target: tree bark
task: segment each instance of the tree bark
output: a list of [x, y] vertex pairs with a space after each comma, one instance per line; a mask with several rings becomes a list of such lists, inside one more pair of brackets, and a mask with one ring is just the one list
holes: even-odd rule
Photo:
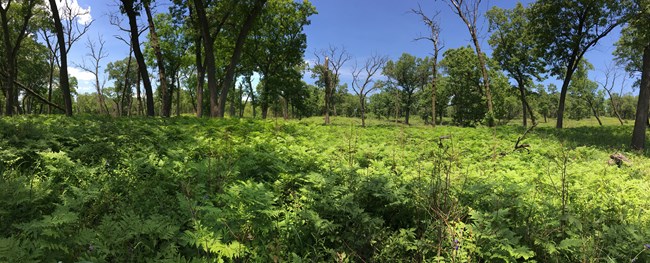
[[161, 112], [161, 116], [166, 117], [170, 117], [171, 113], [171, 99], [170, 101], [171, 92], [168, 86], [165, 69], [163, 56], [160, 48], [159, 39], [156, 31], [154, 22], [149, 3], [148, 1], [143, 1], [143, 5], [147, 18], [150, 34], [150, 40], [156, 59], [160, 84], [162, 99]]
[[146, 100], [147, 116], [154, 116], [155, 114], [153, 92], [152, 87], [147, 68], [140, 46], [139, 37], [139, 32], [137, 24], [137, 14], [133, 7], [134, 1], [132, 0], [121, 0], [123, 7], [124, 11], [127, 15], [129, 21], [130, 31], [130, 36], [135, 58], [138, 64], [138, 68], [145, 91]]
[[194, 0], [194, 4], [202, 38], [203, 40], [205, 55], [205, 69], [207, 72], [207, 82], [210, 95], [210, 117], [218, 117], [217, 105], [217, 95], [216, 68], [214, 52], [214, 46], [213, 48], [214, 41], [209, 31], [209, 26], [203, 0]]
[[68, 117], [73, 115], [72, 106], [72, 100], [69, 81], [68, 71], [67, 66], [67, 62], [66, 41], [64, 37], [63, 28], [56, 3], [56, 0], [49, 0], [51, 10], [54, 21], [57, 36], [60, 55], [59, 82], [59, 86], [62, 92], [64, 103], [65, 113]]
[[329, 70], [329, 59], [327, 56], [325, 59], [325, 70], [324, 74], [325, 84], [325, 115], [324, 119], [325, 125], [330, 124], [329, 109], [330, 111], [330, 101], [331, 95], [330, 97], [331, 89], [331, 82]]
[[251, 104], [253, 116], [253, 118], [256, 118], [256, 111], [255, 107], [256, 107], [254, 90], [251, 77], [249, 76], [246, 81], [248, 82], [248, 85], [250, 90]]
[[644, 47], [641, 82], [639, 92], [635, 122], [632, 138], [631, 147], [634, 149], [640, 150], [645, 148], [646, 134], [648, 115], [648, 110], [650, 106], [650, 45]]
[[526, 97], [525, 86], [523, 80], [519, 79], [518, 81], [517, 79], [518, 87], [518, 88], [520, 92], [520, 98], [522, 107], [523, 117], [523, 127], [527, 127], [527, 123], [528, 113]]
[[222, 118], [224, 117], [225, 106], [229, 89], [234, 81], [235, 71], [240, 59], [244, 44], [245, 44], [248, 34], [253, 26], [256, 19], [261, 13], [263, 8], [267, 1], [268, 0], [256, 0], [253, 9], [247, 16], [243, 25], [239, 32], [235, 45], [233, 53], [231, 57], [230, 62], [226, 70], [226, 74], [221, 88], [221, 92], [218, 103], [217, 117]]
[[200, 118], [203, 116], [203, 97], [204, 91], [203, 91], [205, 80], [205, 71], [201, 53], [201, 37], [198, 37], [196, 41], [196, 49], [195, 53], [196, 57], [197, 77], [197, 86], [196, 109], [196, 116]]

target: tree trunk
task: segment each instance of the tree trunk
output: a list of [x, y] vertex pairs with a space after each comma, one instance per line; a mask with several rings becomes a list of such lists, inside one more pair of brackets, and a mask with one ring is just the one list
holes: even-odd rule
[[330, 124], [329, 110], [330, 104], [331, 83], [329, 68], [329, 59], [327, 56], [325, 59], [325, 70], [324, 74], [325, 84], [325, 115], [324, 119], [325, 125]]
[[435, 48], [435, 49], [433, 67], [432, 89], [432, 112], [431, 110], [432, 116], [432, 124], [431, 122], [432, 127], [436, 127], [436, 111], [437, 81], [437, 61], [438, 51], [437, 44]]
[[[140, 87], [141, 83], [141, 78], [140, 74], [137, 74], [136, 77], [136, 95], [138, 102], [138, 113], [140, 116], [144, 115], [143, 103], [142, 102], [141, 91]], [[139, 72], [139, 69], [138, 70]]]
[[360, 96], [360, 109], [361, 113], [362, 127], [365, 127], [365, 96]]
[[408, 125], [409, 125], [410, 112], [411, 98], [412, 97], [410, 93], [408, 93], [407, 96], [407, 105], [405, 109], [405, 124]]
[[614, 113], [621, 125], [624, 125], [624, 123], [618, 111], [617, 106], [612, 95], [611, 91], [605, 87], [604, 89], [606, 90], [610, 99], [610, 103], [614, 112]]
[[565, 102], [568, 89], [572, 76], [574, 73], [576, 68], [579, 61], [576, 54], [578, 52], [574, 51], [572, 56], [569, 62], [570, 62], [567, 68], [563, 82], [560, 95], [560, 99], [557, 112], [557, 119], [556, 128], [560, 129], [563, 128], [563, 115], [565, 108]]
[[522, 107], [523, 117], [523, 127], [527, 127], [528, 110], [526, 106], [527, 106], [524, 81], [520, 79], [517, 80], [519, 90], [520, 92], [520, 98]]
[[632, 138], [631, 147], [634, 149], [640, 150], [645, 148], [646, 134], [648, 115], [648, 110], [650, 106], [650, 44], [644, 48], [641, 82], [639, 92], [635, 122]]
[[196, 57], [197, 77], [197, 88], [196, 105], [197, 103], [196, 110], [196, 116], [200, 118], [203, 116], [203, 95], [204, 91], [203, 91], [205, 79], [205, 72], [204, 65], [202, 60], [201, 51], [201, 37], [197, 37], [196, 44], [197, 45], [195, 53]]
[[162, 99], [161, 112], [161, 116], [166, 117], [170, 117], [171, 113], [171, 91], [169, 90], [165, 72], [164, 61], [160, 47], [158, 37], [148, 1], [143, 1], [143, 5], [147, 18], [150, 34], [150, 40], [156, 59], [158, 70], [160, 85]]
[[[203, 42], [205, 54], [205, 69], [207, 72], [207, 82], [210, 95], [210, 116], [214, 117], [218, 116], [217, 107], [217, 96], [216, 69], [213, 44], [214, 44], [212, 36], [209, 31], [209, 26], [203, 0], [194, 0], [194, 4]], [[202, 98], [202, 96], [196, 96]]]
[[256, 118], [256, 107], [254, 90], [251, 77], [247, 77], [246, 81], [248, 82], [249, 90], [250, 88], [251, 105], [253, 114], [253, 118]]
[[588, 103], [591, 109], [594, 116], [597, 120], [599, 124], [599, 126], [603, 126], [602, 122], [595, 107], [594, 108], [593, 102], [589, 101]]
[[120, 105], [121, 105], [119, 111], [120, 111], [119, 115], [122, 116], [129, 115], [124, 113], [124, 105], [126, 101], [126, 94], [127, 88], [131, 87], [130, 86], [130, 82], [129, 77], [131, 71], [131, 67], [132, 57], [133, 48], [131, 47], [129, 51], [129, 56], [127, 62], [126, 72], [124, 81], [124, 85], [122, 93], [122, 97]]
[[222, 118], [224, 117], [225, 106], [229, 89], [234, 81], [235, 71], [240, 59], [244, 44], [246, 41], [248, 34], [253, 26], [255, 21], [260, 14], [267, 0], [256, 0], [253, 9], [249, 12], [243, 25], [239, 32], [235, 45], [233, 53], [231, 57], [230, 62], [226, 70], [226, 74], [222, 86], [218, 104], [217, 117]]
[[261, 111], [262, 119], [266, 119], [268, 114], [268, 110], [269, 106], [268, 107], [268, 102], [262, 100], [261, 105]]
[[67, 66], [67, 62], [66, 41], [64, 37], [63, 28], [56, 3], [56, 0], [49, 0], [51, 10], [54, 21], [57, 36], [60, 55], [59, 82], [59, 86], [62, 92], [64, 103], [65, 114], [68, 116], [73, 116], [72, 105], [72, 100], [69, 81], [68, 71]]
[[176, 86], [177, 95], [176, 116], [179, 117], [180, 117], [181, 113], [181, 89], [180, 76], [177, 76], [176, 81], [177, 79], [177, 88]]
[[[48, 83], [48, 100], [51, 101], [52, 101], [53, 84], [54, 74], [54, 54], [51, 54], [50, 61], [50, 65]], [[52, 114], [52, 106], [50, 105], [48, 105], [48, 114]]]
[[[486, 96], [488, 113], [492, 119], [493, 115], [493, 105], [489, 79], [485, 58], [481, 50], [477, 35], [475, 28], [468, 25], [470, 28], [471, 37], [472, 37], [479, 62], [479, 66], [481, 67], [481, 74], [482, 72], [484, 91]], [[492, 126], [495, 124], [491, 121], [488, 125]]]
[[129, 19], [130, 33], [131, 42], [136, 60], [138, 64], [138, 68], [145, 91], [146, 99], [147, 116], [154, 116], [155, 114], [153, 92], [151, 83], [145, 61], [140, 46], [139, 37], [139, 32], [137, 24], [137, 14], [133, 6], [135, 0], [121, 0], [123, 8]]

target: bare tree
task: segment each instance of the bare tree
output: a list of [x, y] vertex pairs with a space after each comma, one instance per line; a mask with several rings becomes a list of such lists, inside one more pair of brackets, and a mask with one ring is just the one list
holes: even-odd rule
[[[473, 42], [478, 58], [483, 80], [484, 91], [487, 99], [487, 104], [488, 114], [492, 119], [493, 113], [493, 105], [489, 79], [485, 57], [481, 50], [480, 44], [478, 39], [477, 22], [479, 15], [479, 7], [482, 0], [445, 0], [455, 14], [458, 15], [467, 27]], [[490, 126], [494, 125], [494, 121], [489, 121]]]
[[[340, 82], [340, 78], [341, 70], [346, 63], [351, 60], [351, 56], [347, 51], [345, 47], [338, 47], [330, 45], [328, 49], [324, 49], [314, 53], [317, 61], [316, 62], [317, 67], [321, 67], [325, 66], [329, 78], [324, 79], [330, 81], [329, 85], [326, 85], [326, 91], [325, 95], [326, 107], [325, 112], [328, 118], [331, 110], [335, 117], [336, 115], [336, 102], [334, 95], [336, 88]], [[323, 64], [323, 58], [327, 61]], [[331, 66], [331, 72], [329, 69]]]
[[426, 37], [423, 36], [416, 39], [417, 40], [426, 40], [430, 41], [433, 45], [434, 49], [432, 61], [432, 78], [431, 82], [432, 88], [432, 111], [431, 109], [432, 117], [432, 121], [431, 123], [434, 128], [436, 125], [436, 106], [437, 84], [437, 78], [438, 64], [437, 64], [439, 53], [445, 46], [440, 42], [439, 37], [441, 31], [441, 27], [436, 19], [440, 12], [436, 12], [433, 16], [429, 17], [423, 11], [420, 5], [418, 5], [418, 9], [412, 9], [411, 12], [421, 17], [422, 20], [429, 29], [431, 33]]
[[359, 68], [356, 62], [352, 73], [353, 79], [352, 84], [352, 88], [359, 98], [360, 102], [360, 109], [361, 113], [362, 127], [365, 127], [365, 114], [367, 95], [379, 87], [376, 85], [372, 85], [375, 81], [373, 78], [377, 73], [385, 64], [389, 59], [385, 56], [381, 56], [374, 54], [369, 58], [367, 59], [363, 67], [364, 68]]
[[90, 65], [87, 65], [85, 59], [83, 61], [81, 65], [77, 64], [75, 66], [80, 68], [85, 71], [93, 75], [95, 79], [95, 86], [97, 94], [98, 100], [98, 104], [100, 113], [105, 114], [109, 114], [109, 111], [104, 100], [103, 89], [106, 82], [106, 78], [104, 78], [100, 85], [99, 72], [101, 65], [101, 61], [108, 57], [108, 53], [104, 51], [105, 42], [101, 36], [98, 37], [98, 42], [94, 42], [89, 38], [87, 39], [86, 46], [89, 51], [90, 52], [85, 55], [90, 58]]
[[[610, 65], [607, 65], [604, 71], [605, 75], [605, 82], [598, 82], [608, 94], [612, 108], [612, 109], [615, 114], [621, 125], [625, 125], [623, 121], [618, 110], [619, 106], [614, 99], [612, 92], [618, 77], [618, 73], [616, 69]], [[625, 82], [625, 79], [622, 81]], [[611, 83], [610, 81], [611, 78]]]

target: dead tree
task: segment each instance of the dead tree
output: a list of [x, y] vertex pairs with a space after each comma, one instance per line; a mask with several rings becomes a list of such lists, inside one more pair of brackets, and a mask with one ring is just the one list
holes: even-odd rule
[[411, 11], [415, 14], [420, 16], [422, 20], [429, 29], [430, 33], [428, 37], [421, 36], [415, 40], [427, 40], [432, 42], [434, 49], [432, 61], [432, 74], [433, 74], [431, 82], [432, 88], [432, 98], [431, 96], [432, 108], [431, 112], [432, 114], [432, 126], [435, 127], [436, 125], [436, 106], [437, 84], [438, 59], [439, 53], [445, 46], [440, 42], [439, 37], [441, 31], [441, 27], [436, 19], [440, 12], [436, 12], [433, 16], [429, 17], [423, 11], [420, 5], [418, 5], [418, 9], [412, 9]]
[[[618, 76], [618, 72], [616, 72], [616, 69], [610, 66], [607, 66], [604, 73], [605, 73], [605, 80], [603, 83], [599, 82], [599, 83], [608, 94], [612, 108], [612, 109], [615, 114], [621, 125], [625, 125], [622, 119], [618, 110], [618, 106], [614, 99], [612, 91], [616, 82]], [[611, 77], [611, 81], [610, 83], [610, 79]]]
[[355, 63], [352, 74], [353, 79], [352, 84], [352, 88], [359, 98], [360, 102], [360, 110], [362, 123], [362, 127], [365, 127], [365, 115], [367, 95], [379, 87], [380, 86], [375, 85], [371, 85], [376, 81], [373, 78], [377, 73], [380, 69], [382, 69], [388, 60], [387, 56], [381, 56], [374, 54], [368, 59], [367, 59], [363, 67], [364, 68], [358, 68], [357, 64]]
[[87, 66], [85, 59], [83, 60], [82, 64], [76, 64], [75, 66], [80, 68], [85, 71], [93, 75], [95, 79], [95, 88], [97, 93], [99, 110], [103, 114], [109, 114], [109, 111], [106, 105], [103, 93], [103, 90], [106, 82], [106, 78], [100, 83], [99, 75], [99, 71], [101, 67], [102, 60], [108, 57], [108, 53], [104, 51], [105, 42], [101, 36], [98, 37], [98, 42], [95, 42], [88, 38], [86, 46], [89, 51], [90, 52], [85, 55], [90, 58], [91, 64]]

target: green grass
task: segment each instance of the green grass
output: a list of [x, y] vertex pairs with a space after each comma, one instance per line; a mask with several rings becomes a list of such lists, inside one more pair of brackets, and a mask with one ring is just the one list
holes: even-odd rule
[[[260, 262], [286, 261], [299, 262], [628, 262], [650, 241], [650, 161], [646, 153], [627, 150], [632, 127], [616, 125], [616, 119], [606, 118], [607, 126], [597, 127], [591, 120], [567, 121], [565, 130], [554, 129], [551, 121], [532, 130], [523, 141], [530, 151], [513, 149], [524, 130], [516, 121], [506, 126], [467, 128], [444, 126], [431, 127], [417, 121], [409, 126], [389, 121], [369, 119], [367, 128], [361, 128], [359, 119], [333, 117], [331, 126], [323, 126], [321, 117], [300, 120], [200, 119], [186, 117], [165, 119], [136, 118], [33, 116], [0, 119], [0, 261], [18, 262], [64, 261], [119, 262], [165, 261], [170, 262], [213, 262], [217, 261]], [[630, 161], [620, 166], [607, 164], [612, 153], [623, 153]], [[641, 252], [637, 262], [650, 260], [648, 252]]]

